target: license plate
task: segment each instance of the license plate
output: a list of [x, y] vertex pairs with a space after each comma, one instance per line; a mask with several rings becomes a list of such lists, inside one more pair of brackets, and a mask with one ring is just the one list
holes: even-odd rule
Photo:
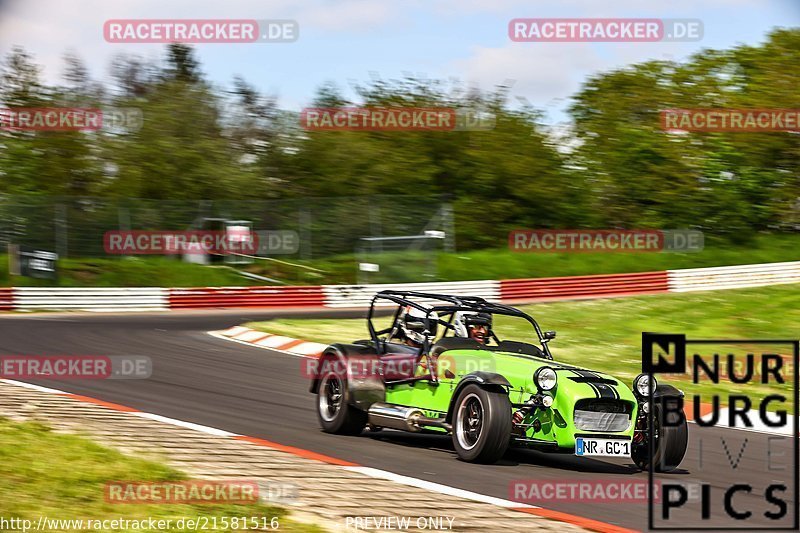
[[623, 457], [631, 457], [630, 448], [631, 444], [630, 440], [593, 438], [588, 438], [580, 437], [576, 439], [575, 451], [575, 455], [580, 456], [600, 456]]

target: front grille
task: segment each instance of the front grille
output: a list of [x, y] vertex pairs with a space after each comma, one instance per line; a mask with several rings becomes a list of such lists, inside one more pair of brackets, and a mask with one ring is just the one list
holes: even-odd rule
[[574, 420], [576, 429], [582, 431], [620, 432], [625, 431], [630, 427], [631, 422], [632, 406], [630, 402], [618, 400], [598, 399], [584, 399], [577, 402], [574, 413]]

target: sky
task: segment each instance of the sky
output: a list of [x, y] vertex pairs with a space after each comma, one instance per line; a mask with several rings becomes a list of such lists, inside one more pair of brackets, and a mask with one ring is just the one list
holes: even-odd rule
[[[293, 19], [299, 23], [300, 38], [292, 43], [212, 44], [194, 45], [208, 80], [223, 88], [229, 88], [235, 75], [241, 76], [265, 94], [276, 96], [280, 108], [298, 110], [310, 104], [319, 85], [333, 81], [347, 96], [354, 97], [353, 84], [376, 78], [395, 79], [410, 75], [435, 79], [455, 80], [484, 89], [512, 83], [511, 96], [544, 110], [548, 121], [555, 124], [565, 119], [564, 110], [588, 75], [651, 59], [683, 60], [704, 48], [729, 48], [741, 43], [759, 44], [774, 27], [800, 27], [800, 0], [619, 0], [612, 2], [584, 0], [215, 0], [0, 0], [0, 54], [5, 55], [15, 44], [23, 47], [34, 56], [48, 82], [61, 80], [64, 53], [72, 52], [85, 61], [94, 80], [108, 81], [111, 61], [115, 55], [129, 54], [157, 60], [163, 59], [165, 44], [117, 44], [104, 41], [102, 24], [109, 19], [208, 19], [212, 18]], [[618, 43], [519, 43], [509, 40], [507, 25], [512, 18], [699, 18], [704, 24], [704, 38], [698, 42]]]

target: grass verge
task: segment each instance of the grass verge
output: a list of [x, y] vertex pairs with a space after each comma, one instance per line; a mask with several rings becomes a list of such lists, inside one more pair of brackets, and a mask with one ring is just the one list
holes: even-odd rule
[[[42, 515], [52, 521], [47, 527], [38, 531], [91, 531], [84, 525], [53, 522], [57, 520], [85, 520], [124, 519], [128, 520], [198, 518], [267, 517], [267, 524], [272, 517], [277, 517], [282, 531], [310, 532], [324, 530], [292, 522], [285, 517], [286, 511], [277, 507], [259, 504], [251, 505], [127, 505], [106, 503], [104, 493], [105, 482], [122, 480], [141, 481], [179, 481], [187, 477], [181, 472], [159, 463], [127, 456], [81, 437], [56, 433], [38, 423], [19, 423], [0, 418], [0, 517], [8, 520], [13, 518], [30, 520], [35, 526]], [[157, 531], [149, 529], [133, 528], [102, 529], [106, 531]], [[194, 529], [178, 528], [173, 521], [173, 527], [159, 531], [194, 531]], [[236, 531], [220, 527], [215, 531]]]
[[[718, 238], [707, 237], [703, 251], [690, 253], [622, 253], [606, 252], [564, 253], [522, 253], [503, 248], [448, 254], [387, 252], [369, 257], [369, 261], [380, 265], [380, 273], [364, 274], [359, 278], [356, 268], [359, 261], [364, 261], [365, 257], [343, 256], [316, 259], [306, 264], [325, 271], [325, 275], [312, 272], [303, 273], [301, 280], [307, 283], [389, 283], [435, 281], [460, 281], [482, 279], [506, 279], [639, 272], [686, 268], [710, 267], [743, 264], [794, 261], [800, 260], [800, 235], [796, 234], [764, 235], [755, 236], [748, 244], [734, 244]], [[257, 270], [260, 264], [247, 268]]]
[[223, 266], [215, 267], [186, 263], [174, 258], [154, 257], [63, 259], [58, 262], [59, 277], [57, 281], [30, 278], [19, 276], [8, 276], [8, 256], [0, 255], [0, 286], [53, 286], [76, 287], [184, 287], [211, 286], [247, 286], [264, 283], [243, 277], [233, 269]]

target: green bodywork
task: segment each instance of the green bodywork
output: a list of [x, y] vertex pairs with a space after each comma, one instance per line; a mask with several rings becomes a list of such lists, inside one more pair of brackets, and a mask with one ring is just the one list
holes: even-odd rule
[[[554, 390], [542, 393], [553, 397], [553, 405], [548, 408], [539, 407], [530, 409], [522, 422], [523, 426], [529, 424], [524, 435], [534, 445], [539, 444], [574, 449], [576, 434], [585, 435], [633, 436], [638, 404], [631, 390], [621, 381], [608, 375], [545, 359], [523, 354], [482, 350], [449, 350], [441, 355], [436, 366], [438, 385], [424, 381], [386, 385], [386, 403], [418, 408], [424, 411], [426, 415], [433, 418], [446, 416], [459, 383], [466, 376], [477, 371], [497, 374], [504, 377], [511, 385], [508, 396], [512, 404], [524, 404], [538, 392], [533, 376], [538, 367], [549, 366], [557, 372], [557, 385]], [[602, 397], [630, 402], [631, 422], [627, 430], [616, 432], [595, 432], [576, 429], [573, 418], [575, 403], [582, 399], [595, 399]], [[423, 363], [416, 371], [416, 375], [424, 375], [428, 372], [424, 357]], [[531, 427], [537, 419], [540, 425], [538, 431]], [[610, 380], [603, 384], [597, 385], [598, 380]]]

